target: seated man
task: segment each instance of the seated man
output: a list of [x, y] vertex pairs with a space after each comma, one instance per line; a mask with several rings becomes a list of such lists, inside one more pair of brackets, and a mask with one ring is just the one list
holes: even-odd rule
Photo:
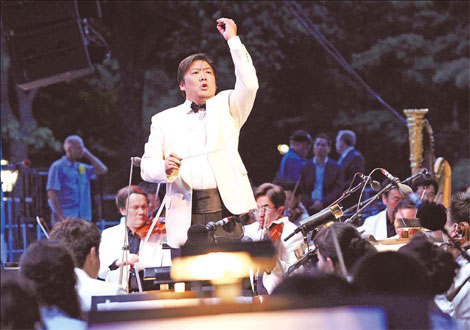
[[[454, 254], [456, 260], [460, 267], [450, 289], [447, 294], [436, 296], [435, 302], [442, 311], [457, 319], [462, 324], [462, 328], [470, 328], [470, 262], [463, 257], [456, 249], [449, 248], [449, 251]], [[470, 241], [464, 239], [464, 235], [459, 230], [459, 224], [465, 223], [470, 224], [470, 193], [459, 192], [453, 195], [451, 200], [451, 204], [447, 214], [447, 220], [445, 227], [452, 237], [460, 243], [462, 248], [469, 253], [470, 249]]]
[[400, 201], [397, 205], [392, 214], [393, 222], [396, 230], [399, 227], [400, 223], [400, 219], [412, 219], [416, 218], [418, 210], [416, 206], [410, 199], [406, 198]]
[[[129, 277], [126, 270], [123, 274], [121, 284], [130, 291], [137, 291], [138, 285], [135, 273], [135, 269], [142, 270], [147, 267], [154, 267], [167, 266], [171, 264], [170, 253], [166, 253], [162, 248], [162, 244], [166, 239], [166, 235], [160, 232], [156, 232], [151, 234], [148, 240], [144, 245], [145, 234], [139, 234], [138, 231], [149, 224], [148, 215], [148, 202], [146, 194], [136, 186], [130, 186], [130, 188], [126, 187], [119, 190], [116, 197], [116, 204], [120, 212], [123, 217], [119, 225], [105, 229], [102, 233], [102, 240], [99, 248], [101, 264], [99, 277], [115, 283], [119, 283], [120, 272], [120, 267], [127, 266], [131, 266]], [[127, 232], [127, 244], [129, 248], [127, 257], [123, 257], [123, 245], [125, 240], [126, 230]], [[127, 221], [127, 229], [125, 226], [125, 219], [128, 195], [129, 193], [129, 199]], [[125, 267], [124, 270], [129, 269], [129, 267]], [[155, 228], [160, 227], [156, 224]]]
[[308, 163], [302, 167], [301, 174], [300, 187], [302, 191], [302, 202], [310, 215], [315, 214], [335, 201], [343, 193], [343, 181], [344, 171], [336, 162], [328, 158], [331, 148], [331, 140], [326, 134], [320, 134], [315, 138], [314, 147], [314, 156], [313, 161]]
[[[403, 198], [404, 196], [396, 186], [393, 186], [393, 188], [382, 195], [382, 201], [386, 208], [386, 209], [373, 216], [366, 218], [363, 225], [357, 228], [361, 235], [361, 236], [367, 238], [371, 235], [376, 239], [379, 240], [385, 239], [396, 235], [396, 231], [394, 225], [394, 221], [393, 212], [398, 204]], [[382, 184], [383, 188], [391, 182], [387, 179]]]
[[282, 188], [270, 183], [264, 183], [258, 187], [255, 193], [255, 197], [257, 205], [256, 216], [258, 221], [249, 225], [245, 226], [245, 236], [255, 241], [269, 239], [273, 242], [276, 252], [276, 266], [270, 271], [266, 270], [262, 276], [262, 283], [258, 282], [258, 293], [264, 294], [263, 285], [269, 295], [277, 285], [282, 282], [289, 267], [297, 261], [295, 251], [299, 249], [301, 255], [303, 251], [303, 237], [301, 233], [295, 235], [285, 242], [284, 239], [294, 231], [297, 227], [286, 218], [283, 215], [285, 200], [286, 196]]
[[413, 181], [412, 185], [413, 193], [410, 197], [419, 207], [422, 201], [434, 202], [434, 200], [438, 190], [438, 185], [436, 181], [432, 179], [425, 179], [421, 177]]
[[96, 279], [100, 268], [99, 247], [101, 239], [101, 235], [98, 228], [95, 224], [79, 218], [68, 218], [67, 221], [62, 221], [55, 224], [52, 228], [50, 235], [50, 239], [55, 239], [65, 244], [71, 251], [75, 261], [75, 272], [77, 280], [76, 289], [81, 301], [81, 307], [83, 311], [88, 312], [91, 310], [91, 302], [92, 296], [125, 294], [126, 293], [122, 287], [116, 284], [102, 281]]

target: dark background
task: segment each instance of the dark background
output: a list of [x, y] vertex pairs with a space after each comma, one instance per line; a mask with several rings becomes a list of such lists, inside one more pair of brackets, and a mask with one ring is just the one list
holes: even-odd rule
[[[282, 157], [276, 148], [279, 143], [288, 143], [289, 136], [296, 129], [305, 129], [313, 136], [324, 131], [334, 139], [339, 129], [353, 129], [358, 135], [357, 148], [365, 155], [367, 172], [376, 167], [384, 167], [400, 178], [408, 177], [410, 171], [407, 127], [398, 120], [339, 65], [302, 26], [283, 2], [199, 2], [101, 1], [102, 19], [93, 25], [107, 40], [112, 54], [110, 59], [96, 66], [95, 74], [24, 93], [15, 88], [14, 77], [9, 67], [8, 50], [2, 45], [2, 158], [12, 161], [31, 159], [33, 167], [47, 170], [48, 166], [63, 154], [61, 143], [66, 136], [76, 134], [82, 136], [87, 147], [109, 167], [109, 173], [102, 178], [104, 194], [113, 194], [128, 182], [130, 156], [141, 156], [149, 132], [151, 115], [182, 102], [176, 82], [176, 68], [181, 59], [194, 52], [207, 52], [213, 56], [217, 65], [219, 91], [234, 87], [233, 66], [227, 44], [217, 30], [215, 20], [220, 17], [234, 18], [240, 37], [251, 55], [258, 74], [260, 87], [252, 113], [241, 132], [239, 149], [254, 185], [273, 180]], [[299, 2], [299, 11], [311, 20], [314, 25], [379, 96], [404, 116], [402, 110], [410, 108], [429, 108], [428, 118], [434, 130], [435, 154], [446, 158], [453, 167], [453, 191], [470, 183], [469, 148], [469, 3], [465, 1], [394, 2], [384, 1], [320, 1], [316, 2]], [[333, 148], [330, 158], [339, 158]], [[133, 182], [140, 182], [138, 170]]]

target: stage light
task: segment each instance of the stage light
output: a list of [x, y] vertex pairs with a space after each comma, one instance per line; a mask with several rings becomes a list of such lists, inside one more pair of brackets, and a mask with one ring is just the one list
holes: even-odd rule
[[1, 174], [2, 190], [4, 192], [11, 192], [13, 189], [15, 185], [18, 178], [18, 170], [1, 170]]
[[277, 147], [277, 149], [281, 155], [282, 155], [286, 154], [289, 150], [289, 146], [285, 144], [279, 144]]

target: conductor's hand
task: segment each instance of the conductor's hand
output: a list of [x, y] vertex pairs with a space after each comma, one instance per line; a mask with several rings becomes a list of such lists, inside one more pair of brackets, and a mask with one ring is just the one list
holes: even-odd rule
[[171, 153], [165, 160], [165, 171], [167, 176], [171, 176], [176, 172], [178, 171], [181, 165], [181, 162], [182, 158], [173, 153]]
[[218, 30], [226, 40], [228, 40], [232, 37], [236, 36], [237, 34], [237, 27], [235, 23], [232, 19], [226, 18], [219, 18], [217, 21], [217, 28]]

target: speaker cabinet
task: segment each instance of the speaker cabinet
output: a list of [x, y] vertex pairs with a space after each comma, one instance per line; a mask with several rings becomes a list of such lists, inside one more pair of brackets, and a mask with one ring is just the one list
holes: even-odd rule
[[1, 6], [2, 12], [2, 26], [17, 85], [24, 90], [32, 89], [75, 78], [89, 74], [93, 72], [93, 68], [87, 48], [86, 41], [81, 25], [76, 1], [13, 1], [9, 2], [2, 2]]

